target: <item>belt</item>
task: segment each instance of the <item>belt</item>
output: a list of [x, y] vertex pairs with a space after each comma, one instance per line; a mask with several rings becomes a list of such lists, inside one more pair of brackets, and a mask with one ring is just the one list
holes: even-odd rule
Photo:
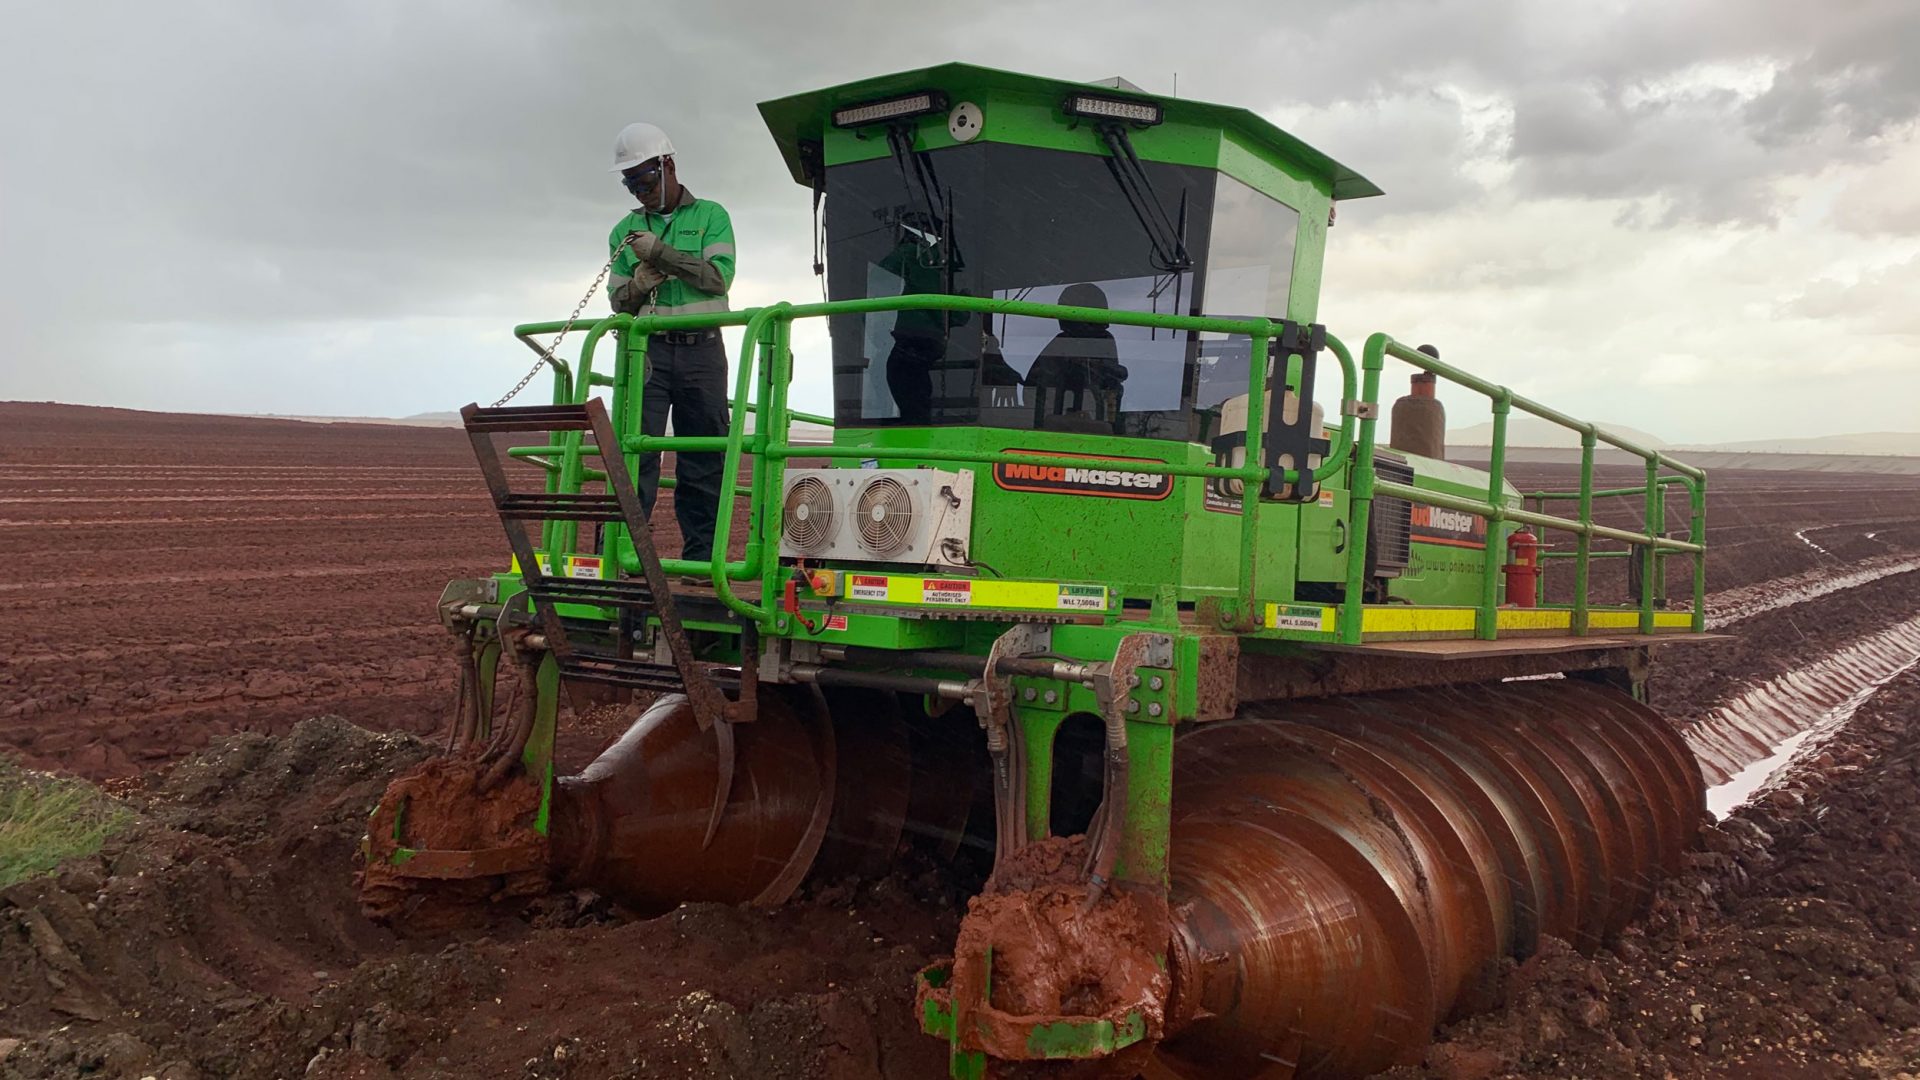
[[667, 344], [687, 346], [700, 344], [718, 338], [718, 331], [713, 329], [691, 331], [659, 331], [651, 335], [653, 339]]

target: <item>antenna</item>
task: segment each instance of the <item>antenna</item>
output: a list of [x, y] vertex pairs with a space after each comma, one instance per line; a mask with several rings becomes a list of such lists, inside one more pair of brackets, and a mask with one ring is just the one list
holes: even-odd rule
[[1177, 97], [1178, 77], [1177, 71], [1173, 73], [1173, 85], [1171, 95]]

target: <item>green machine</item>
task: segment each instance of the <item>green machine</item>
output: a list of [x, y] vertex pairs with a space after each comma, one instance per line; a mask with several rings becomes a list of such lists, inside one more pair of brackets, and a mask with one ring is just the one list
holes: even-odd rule
[[[797, 95], [760, 106], [793, 179], [811, 193], [827, 299], [682, 318], [611, 316], [584, 328], [571, 361], [532, 342], [573, 322], [518, 327], [552, 369], [551, 404], [463, 411], [514, 556], [507, 572], [449, 585], [439, 611], [459, 646], [460, 699], [445, 756], [396, 781], [370, 821], [362, 891], [371, 915], [404, 922], [443, 906], [587, 884], [640, 914], [695, 900], [778, 905], [809, 881], [883, 872], [906, 847], [983, 873], [950, 960], [926, 968], [915, 991], [921, 1026], [948, 1044], [952, 1076], [983, 1076], [1076, 1060], [1120, 1076], [1349, 1076], [1420, 1058], [1434, 1024], [1474, 1003], [1494, 965], [1550, 934], [1588, 945], [1633, 917], [1694, 837], [1704, 806], [1700, 773], [1682, 740], [1643, 703], [1651, 649], [1704, 635], [1704, 474], [1376, 333], [1354, 353], [1315, 319], [1335, 203], [1381, 193], [1358, 174], [1247, 110], [1147, 94], [1121, 80], [1091, 85], [952, 64]], [[650, 332], [742, 327], [729, 436], [647, 437], [638, 422]], [[724, 452], [719, 559], [694, 563], [660, 555], [632, 485], [641, 454]], [[1389, 448], [1379, 398], [1390, 361], [1486, 396], [1495, 426], [1488, 468], [1467, 468], [1397, 427]], [[1570, 428], [1584, 447], [1578, 490], [1521, 493], [1505, 477], [1505, 422], [1515, 410]], [[582, 773], [557, 777], [553, 749], [563, 702], [641, 694], [651, 703], [632, 729]], [[1594, 453], [1604, 444], [1644, 461], [1644, 485], [1595, 490]], [[1631, 561], [1634, 592], [1596, 599], [1595, 560]], [[794, 323], [826, 319], [831, 354], [795, 357]], [[832, 417], [792, 409], [794, 381], [833, 387]], [[1671, 557], [1691, 569], [1691, 600], [1665, 599]], [[1685, 497], [1686, 540], [1667, 529], [1668, 496]], [[1556, 540], [1540, 575], [1536, 536]]]

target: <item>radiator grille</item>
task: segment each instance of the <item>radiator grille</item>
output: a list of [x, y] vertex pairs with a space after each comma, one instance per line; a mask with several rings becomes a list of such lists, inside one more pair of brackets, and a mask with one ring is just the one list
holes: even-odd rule
[[[1389, 497], [1379, 497], [1374, 500], [1370, 518], [1368, 544], [1374, 574], [1398, 572], [1407, 566], [1410, 554], [1411, 504], [1404, 499]], [[1377, 477], [1401, 484], [1412, 485], [1415, 477], [1414, 470], [1404, 461], [1379, 456], [1374, 463]]]

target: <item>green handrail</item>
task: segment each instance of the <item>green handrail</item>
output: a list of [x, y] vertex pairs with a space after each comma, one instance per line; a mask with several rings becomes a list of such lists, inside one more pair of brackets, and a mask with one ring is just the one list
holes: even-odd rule
[[[1367, 532], [1373, 499], [1382, 495], [1483, 516], [1489, 524], [1480, 600], [1476, 607], [1476, 636], [1488, 640], [1497, 638], [1497, 590], [1502, 542], [1498, 524], [1513, 522], [1572, 532], [1579, 538], [1573, 629], [1578, 636], [1588, 631], [1590, 541], [1602, 537], [1633, 544], [1641, 555], [1647, 584], [1640, 599], [1640, 631], [1651, 634], [1654, 624], [1654, 580], [1661, 550], [1685, 552], [1694, 555], [1694, 630], [1704, 630], [1704, 472], [1512, 392], [1403, 345], [1384, 333], [1370, 336], [1363, 351], [1363, 401], [1377, 401], [1380, 375], [1388, 355], [1490, 398], [1493, 411], [1493, 441], [1490, 450], [1488, 497], [1483, 501], [1378, 479], [1373, 461], [1378, 411], [1370, 407], [1360, 424], [1361, 440], [1350, 491], [1352, 528], [1361, 541], [1349, 547], [1345, 592], [1338, 631], [1341, 642], [1356, 645], [1362, 640]], [[1507, 505], [1504, 487], [1507, 417], [1514, 408], [1579, 433], [1583, 442], [1578, 520], [1557, 517]], [[1598, 525], [1592, 520], [1594, 450], [1602, 441], [1643, 459], [1648, 474], [1644, 487], [1620, 490], [1620, 494], [1645, 494], [1644, 533]], [[1692, 494], [1690, 538], [1686, 542], [1664, 537], [1663, 467], [1677, 472]]]
[[[1141, 470], [1171, 476], [1238, 480], [1242, 485], [1240, 566], [1229, 621], [1247, 627], [1256, 616], [1255, 554], [1261, 489], [1277, 471], [1281, 482], [1326, 482], [1348, 473], [1351, 499], [1346, 585], [1338, 637], [1358, 644], [1362, 629], [1367, 531], [1374, 498], [1389, 497], [1481, 515], [1493, 524], [1511, 522], [1573, 532], [1579, 537], [1574, 632], [1587, 632], [1589, 560], [1629, 554], [1591, 551], [1596, 537], [1634, 544], [1654, 573], [1667, 553], [1682, 552], [1694, 556], [1696, 630], [1704, 619], [1704, 473], [1544, 406], [1376, 334], [1368, 339], [1360, 366], [1340, 339], [1327, 334], [1326, 346], [1342, 368], [1342, 415], [1324, 460], [1310, 470], [1262, 465], [1271, 364], [1249, 364], [1246, 457], [1242, 466], [1157, 462]], [[716, 517], [716, 555], [706, 560], [663, 560], [668, 572], [705, 574], [728, 610], [765, 628], [773, 625], [782, 582], [767, 572], [783, 526], [777, 493], [786, 463], [794, 459], [848, 459], [874, 456], [873, 448], [793, 444], [788, 440], [793, 420], [832, 425], [830, 418], [792, 410], [787, 399], [792, 375], [791, 326], [796, 319], [923, 309], [1234, 334], [1248, 337], [1252, 357], [1265, 357], [1278, 325], [1270, 320], [1168, 315], [965, 297], [920, 294], [802, 305], [782, 303], [744, 311], [673, 317], [615, 315], [595, 323], [586, 334], [577, 371], [555, 360], [556, 400], [584, 401], [595, 385], [612, 385], [623, 451], [634, 462], [641, 453], [668, 451], [722, 453], [725, 489], [749, 495], [747, 552], [739, 562], [725, 555], [737, 516], [733, 499], [721, 500]], [[1485, 500], [1426, 490], [1381, 479], [1374, 466], [1380, 373], [1388, 355], [1490, 397], [1494, 412], [1494, 439]], [[743, 326], [744, 339], [726, 437], [652, 436], [637, 432], [642, 403], [645, 341], [653, 332]], [[1579, 499], [1578, 518], [1567, 519], [1506, 504], [1506, 419], [1514, 408], [1573, 430], [1583, 438], [1581, 490], [1538, 494], [1541, 499]], [[1648, 464], [1644, 487], [1595, 490], [1592, 481], [1594, 448], [1601, 441], [1639, 456]], [[916, 461], [981, 464], [1009, 462], [1074, 467], [1079, 457], [923, 448], [911, 452]], [[1498, 580], [1502, 545], [1497, 528], [1489, 532], [1475, 634], [1490, 639], [1497, 635]], [[1593, 498], [1645, 495], [1647, 533], [1596, 525], [1592, 519]], [[1685, 485], [1692, 499], [1689, 540], [1663, 537], [1665, 487]], [[579, 435], [574, 433], [542, 451], [564, 450], [560, 469], [549, 469], [550, 487], [580, 484]], [[618, 330], [623, 344], [612, 379], [593, 373], [594, 346], [604, 334]], [[1288, 354], [1277, 369], [1286, 388], [1298, 387], [1304, 365], [1299, 354]], [[562, 322], [516, 326], [515, 335], [536, 348], [529, 336], [558, 331]], [[732, 582], [759, 577], [759, 603], [733, 591]], [[1652, 589], [1641, 598], [1641, 628], [1652, 630]], [[742, 459], [751, 455], [755, 464], [749, 483], [741, 484]], [[577, 537], [555, 531], [549, 537], [570, 547]], [[746, 431], [749, 414], [761, 419], [751, 436]]]
[[[1239, 334], [1250, 338], [1251, 355], [1263, 357], [1276, 325], [1269, 320], [1165, 315], [917, 293], [907, 296], [801, 305], [781, 304], [736, 313], [672, 317], [630, 317], [624, 329], [635, 337], [665, 330], [745, 325], [743, 351], [732, 404], [733, 415], [727, 438], [622, 436], [625, 450], [725, 452], [723, 475], [737, 487], [742, 455], [755, 456], [752, 508], [761, 514], [750, 534], [747, 557], [739, 564], [722, 557], [702, 562], [665, 561], [670, 571], [709, 574], [722, 603], [739, 616], [770, 627], [779, 585], [762, 574], [762, 603], [756, 606], [733, 592], [730, 582], [758, 575], [766, 552], [777, 550], [780, 521], [778, 500], [770, 497], [771, 486], [788, 458], [871, 456], [872, 450], [830, 446], [795, 446], [786, 440], [792, 419], [826, 422], [826, 418], [792, 411], [786, 402], [792, 362], [787, 342], [793, 320], [842, 314], [910, 310], [959, 311]], [[1178, 476], [1225, 477], [1242, 480], [1242, 544], [1239, 597], [1243, 620], [1254, 611], [1253, 540], [1258, 499], [1271, 470], [1259, 465], [1264, 430], [1267, 364], [1250, 364], [1247, 465], [1235, 468], [1164, 463], [1142, 470]], [[1308, 474], [1314, 482], [1327, 482], [1348, 469], [1358, 409], [1346, 410], [1325, 459]], [[1078, 466], [1083, 460], [986, 452], [917, 450], [916, 460], [988, 464], [1008, 462]], [[1356, 402], [1358, 374], [1346, 345], [1328, 335], [1327, 346], [1341, 366], [1344, 402]], [[729, 501], [722, 503], [716, 521], [716, 545], [729, 542], [735, 513]], [[1298, 385], [1301, 363], [1297, 355], [1286, 358], [1289, 385]], [[743, 417], [757, 411], [764, 421], [752, 437], [746, 435]], [[557, 330], [559, 324], [529, 324], [517, 329], [525, 335]], [[1297, 482], [1300, 469], [1281, 469], [1283, 483]], [[750, 398], [756, 386], [762, 394], [758, 407]]]

